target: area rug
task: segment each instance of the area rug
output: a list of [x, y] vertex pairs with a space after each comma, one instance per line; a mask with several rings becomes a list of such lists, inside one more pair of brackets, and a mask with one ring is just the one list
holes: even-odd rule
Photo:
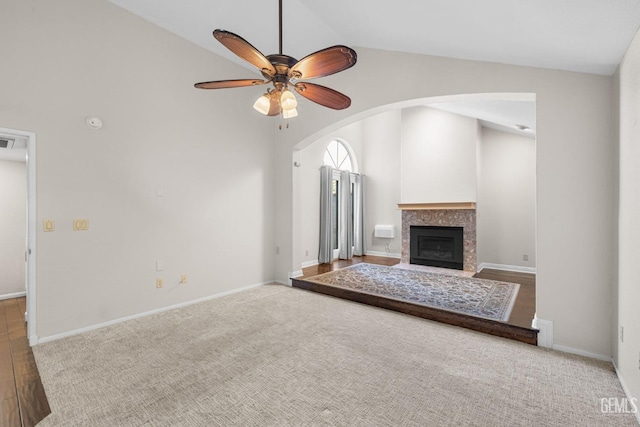
[[461, 277], [473, 277], [474, 273], [470, 271], [461, 270], [445, 268], [413, 264], [401, 262], [392, 266], [394, 268], [398, 268], [407, 270], [411, 270], [422, 271], [437, 274], [449, 275]]
[[492, 320], [506, 322], [509, 318], [519, 290], [519, 284], [482, 279], [445, 275], [415, 270], [409, 270], [365, 263], [360, 263], [355, 265], [309, 278], [304, 281], [343, 288], [378, 296]]

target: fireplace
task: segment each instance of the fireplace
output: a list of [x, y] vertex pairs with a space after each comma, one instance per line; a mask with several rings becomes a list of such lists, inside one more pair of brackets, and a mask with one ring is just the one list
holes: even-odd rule
[[464, 260], [464, 244], [463, 227], [423, 226], [410, 226], [410, 263], [414, 264], [463, 270]]

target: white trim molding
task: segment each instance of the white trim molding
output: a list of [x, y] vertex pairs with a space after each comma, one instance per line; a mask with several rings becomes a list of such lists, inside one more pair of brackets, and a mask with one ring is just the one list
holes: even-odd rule
[[499, 264], [489, 263], [482, 263], [477, 267], [477, 272], [479, 272], [486, 268], [488, 269], [492, 269], [504, 271], [517, 272], [536, 274], [536, 267], [531, 267], [519, 266]]
[[307, 261], [302, 263], [301, 268], [306, 268], [314, 266], [319, 265], [319, 261], [317, 259], [315, 260]]
[[[617, 376], [619, 380], [623, 390], [628, 400], [636, 399], [638, 398], [633, 396], [632, 395], [626, 385], [626, 384], [621, 375], [617, 365], [616, 366], [615, 360], [611, 360], [614, 367]], [[636, 416], [639, 426], [640, 424], [640, 409], [633, 414]], [[639, 403], [637, 399], [636, 404], [640, 406], [640, 401]]]
[[384, 257], [397, 259], [401, 259], [401, 254], [399, 253], [391, 253], [375, 251], [367, 251], [366, 254], [367, 255]]
[[288, 275], [289, 278], [291, 279], [300, 277], [304, 274], [302, 270], [296, 270], [298, 271], [290, 272]]
[[0, 300], [12, 299], [13, 298], [25, 297], [26, 295], [26, 291], [22, 291], [24, 292], [19, 292], [15, 293], [0, 295]]
[[26, 254], [27, 258], [26, 275], [25, 279], [26, 283], [27, 327], [27, 335], [29, 338], [29, 344], [34, 346], [37, 341], [37, 266], [37, 244], [36, 233], [37, 229], [36, 214], [37, 210], [36, 185], [36, 133], [34, 132], [12, 129], [0, 127], [0, 133], [9, 136], [15, 136], [23, 138], [27, 138], [27, 158], [26, 162], [27, 172], [27, 241]]
[[539, 330], [538, 337], [538, 346], [566, 353], [574, 354], [603, 361], [611, 362], [612, 360], [610, 356], [593, 353], [561, 345], [554, 344], [553, 331], [553, 322], [551, 321], [538, 318], [536, 313], [532, 323], [532, 328]]
[[532, 328], [540, 330], [537, 338], [538, 346], [546, 348], [553, 348], [553, 322], [551, 321], [545, 320], [538, 318], [536, 313], [534, 317], [532, 324]]
[[30, 345], [41, 344], [57, 340], [63, 338], [94, 330], [124, 322], [175, 309], [219, 298], [270, 284], [276, 283], [273, 280], [268, 282], [260, 283], [211, 295], [193, 300], [156, 309], [149, 311], [136, 314], [89, 326], [50, 336], [38, 339], [38, 337], [31, 337], [36, 341]]
[[560, 345], [553, 345], [552, 349], [558, 351], [577, 355], [599, 360], [610, 362], [613, 360], [610, 356], [602, 355], [585, 351], [578, 349], [573, 348]]

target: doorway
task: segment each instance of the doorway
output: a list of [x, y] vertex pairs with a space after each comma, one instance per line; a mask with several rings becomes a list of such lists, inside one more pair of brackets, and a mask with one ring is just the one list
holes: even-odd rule
[[0, 140], [11, 141], [12, 151], [16, 143], [26, 145], [25, 150], [26, 173], [24, 179], [26, 179], [26, 226], [24, 240], [24, 261], [25, 291], [27, 300], [25, 318], [27, 325], [27, 332], [30, 345], [34, 346], [37, 342], [36, 307], [36, 189], [36, 134], [32, 132], [0, 127]]

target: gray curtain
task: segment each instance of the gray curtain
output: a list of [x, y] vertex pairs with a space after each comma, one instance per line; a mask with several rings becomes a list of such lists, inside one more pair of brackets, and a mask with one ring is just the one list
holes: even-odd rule
[[320, 186], [320, 227], [319, 250], [318, 261], [320, 264], [332, 262], [333, 258], [332, 231], [332, 180], [333, 169], [329, 166], [322, 166], [320, 171], [321, 175]]
[[338, 230], [339, 238], [339, 259], [349, 259], [353, 257], [353, 232], [352, 201], [350, 177], [350, 172], [346, 171], [342, 171], [340, 174], [339, 189], [339, 214]]
[[366, 252], [364, 230], [364, 177], [358, 174], [355, 175], [354, 190], [354, 197], [353, 214], [354, 240], [353, 245], [354, 247], [353, 254], [357, 256], [363, 256]]

